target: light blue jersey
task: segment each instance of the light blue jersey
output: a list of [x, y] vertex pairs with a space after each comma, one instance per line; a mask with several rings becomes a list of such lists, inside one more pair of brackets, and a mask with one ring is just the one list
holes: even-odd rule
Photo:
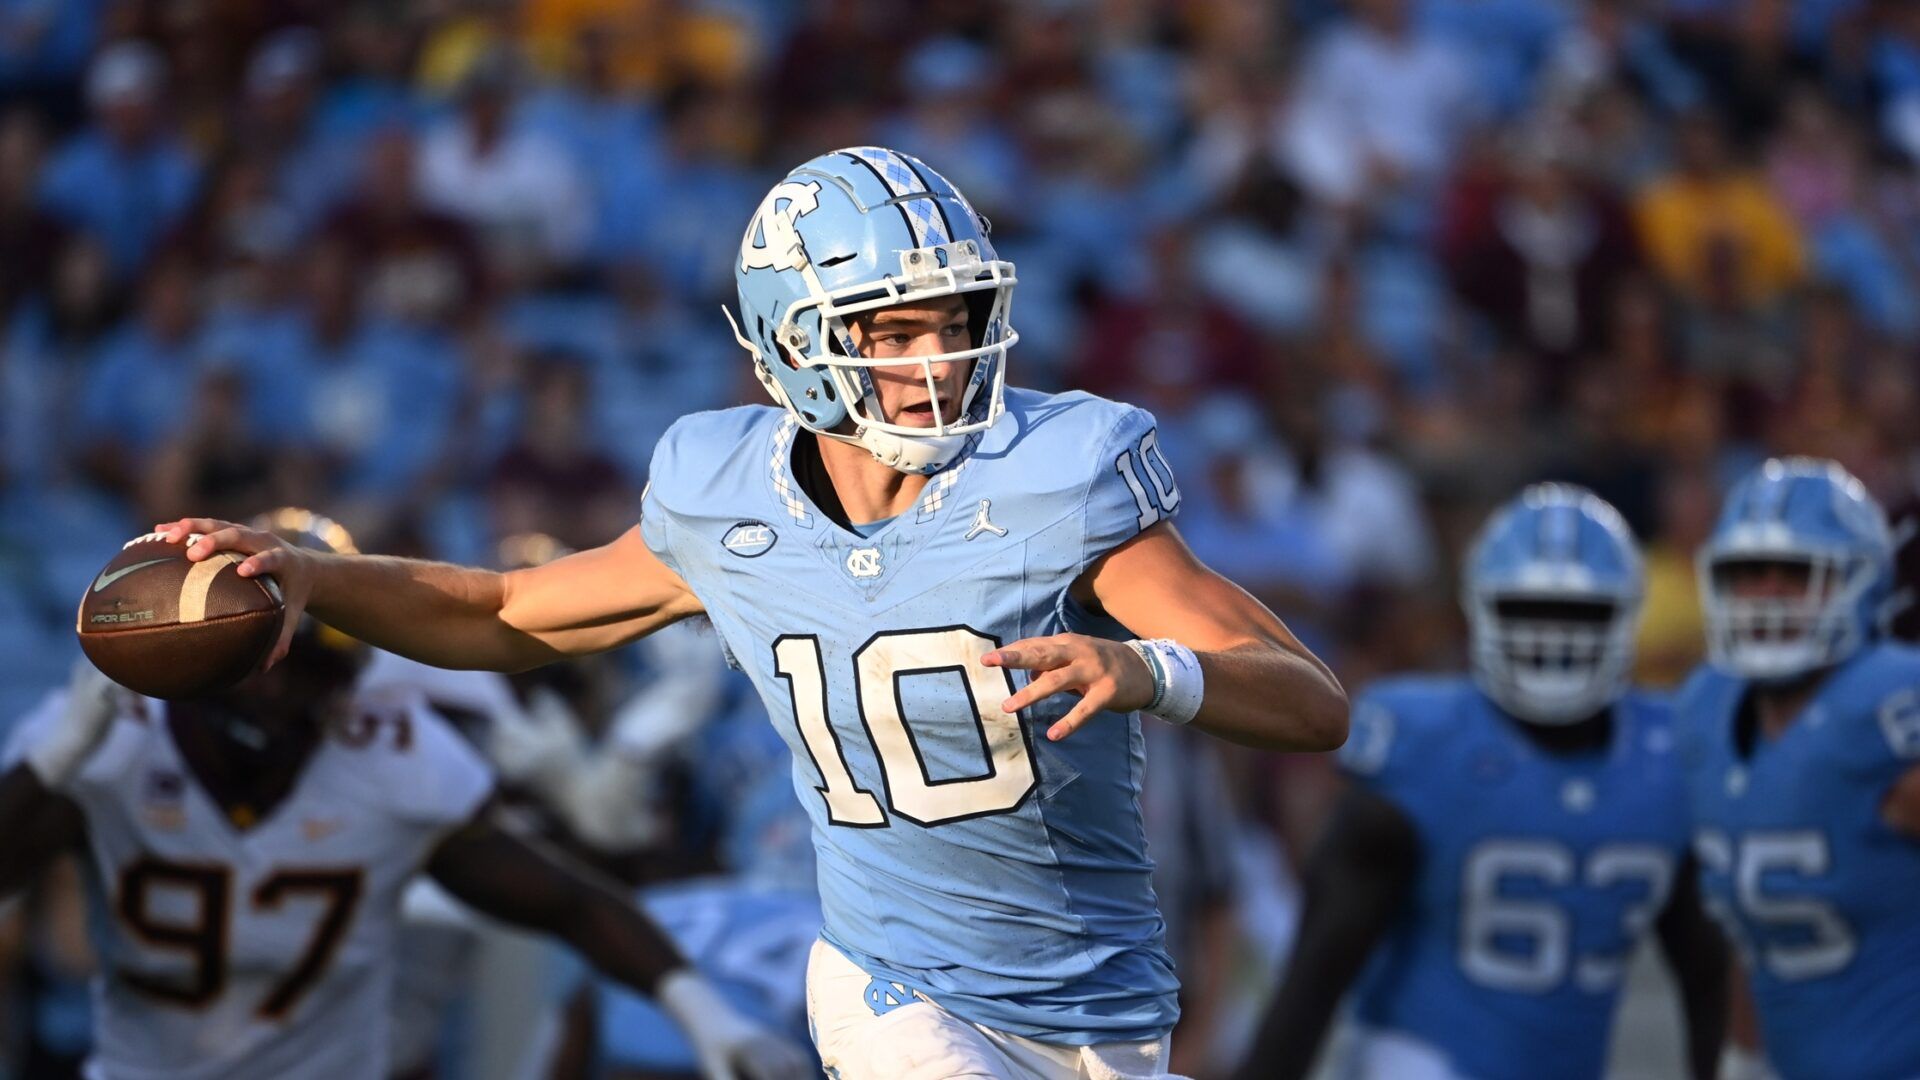
[[1161, 1038], [1173, 1027], [1177, 984], [1163, 944], [1138, 800], [1144, 763], [1138, 717], [1106, 715], [1059, 744], [1042, 734], [1074, 701], [1060, 696], [1011, 717], [997, 707], [1026, 677], [979, 664], [981, 655], [1018, 639], [1065, 632], [1128, 636], [1115, 622], [1090, 617], [1068, 597], [1069, 585], [1099, 557], [1177, 509], [1179, 496], [1148, 413], [1087, 395], [1007, 391], [1005, 415], [928, 483], [917, 505], [868, 538], [842, 529], [813, 505], [793, 477], [790, 458], [797, 425], [780, 409], [749, 406], [686, 417], [657, 447], [641, 525], [648, 546], [697, 593], [736, 663], [753, 679], [793, 756], [792, 781], [813, 824], [826, 940], [877, 980], [924, 994], [961, 1018], [1013, 1034], [1069, 1045]]
[[1411, 1035], [1446, 1057], [1455, 1073], [1480, 1079], [1602, 1076], [1612, 1018], [1629, 956], [1666, 901], [1687, 845], [1683, 782], [1667, 705], [1653, 696], [1631, 691], [1613, 706], [1611, 746], [1591, 753], [1553, 754], [1538, 747], [1466, 677], [1394, 679], [1365, 693], [1353, 709], [1353, 732], [1340, 758], [1347, 773], [1401, 810], [1419, 835], [1420, 865], [1406, 908], [1374, 955], [1355, 991], [1355, 1014], [1365, 1025]]
[[1738, 720], [1749, 683], [1705, 668], [1692, 677], [1680, 700], [1703, 893], [1743, 959], [1771, 1065], [1784, 1077], [1908, 1078], [1920, 1075], [1920, 846], [1883, 823], [1880, 808], [1894, 779], [1920, 762], [1920, 652], [1901, 644], [1869, 645], [1834, 670], [1792, 725], [1772, 740], [1756, 733], [1750, 755], [1737, 746]]

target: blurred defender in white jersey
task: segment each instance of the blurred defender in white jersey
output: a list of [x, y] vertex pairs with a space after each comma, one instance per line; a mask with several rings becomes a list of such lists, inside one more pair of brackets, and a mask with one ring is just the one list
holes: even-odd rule
[[96, 1045], [86, 1073], [101, 1080], [384, 1077], [388, 1070], [388, 1026], [400, 893], [420, 869], [481, 913], [559, 936], [612, 978], [661, 997], [700, 1043], [702, 1065], [716, 1076], [798, 1077], [805, 1065], [794, 1049], [733, 1012], [631, 902], [494, 825], [488, 811], [494, 780], [483, 759], [419, 698], [350, 708], [363, 647], [309, 622], [294, 636], [287, 661], [222, 695], [190, 703], [131, 698], [83, 664], [70, 688], [17, 727], [2, 759], [10, 764], [0, 776], [0, 897], [23, 886], [62, 851], [84, 847], [102, 973], [95, 983]]

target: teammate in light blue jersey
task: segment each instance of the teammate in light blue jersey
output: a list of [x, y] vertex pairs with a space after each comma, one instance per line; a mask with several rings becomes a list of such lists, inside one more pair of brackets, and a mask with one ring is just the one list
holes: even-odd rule
[[1180, 493], [1146, 412], [1083, 394], [1045, 395], [1007, 387], [1014, 267], [995, 253], [984, 221], [946, 180], [911, 156], [863, 146], [806, 161], [771, 190], [749, 222], [738, 257], [735, 333], [778, 408], [744, 407], [683, 418], [657, 446], [640, 525], [608, 546], [507, 575], [398, 560], [317, 558], [221, 522], [187, 519], [168, 533], [207, 532], [190, 556], [241, 550], [243, 574], [276, 573], [289, 601], [367, 641], [438, 665], [514, 668], [615, 646], [688, 616], [711, 618], [732, 660], [753, 679], [793, 757], [793, 783], [813, 826], [825, 927], [809, 971], [810, 1020], [823, 1062], [841, 1078], [1161, 1076], [1178, 988], [1163, 946], [1138, 804], [1142, 713], [1253, 746], [1328, 751], [1345, 740], [1346, 699], [1336, 680], [1263, 605], [1197, 562], [1171, 525]]
[[1408, 1080], [1601, 1077], [1627, 960], [1642, 937], [1656, 929], [1684, 987], [1694, 1074], [1713, 1075], [1724, 1011], [1724, 952], [1691, 884], [1682, 776], [1667, 702], [1626, 685], [1642, 589], [1641, 559], [1629, 530], [1612, 507], [1582, 488], [1539, 484], [1494, 514], [1464, 566], [1464, 598], [1471, 634], [1472, 676], [1391, 679], [1361, 695], [1341, 764], [1354, 782], [1306, 871], [1306, 905], [1297, 947], [1242, 1078], [1268, 1080], [1307, 1075], [1348, 986], [1359, 1034], [1347, 1075]]
[[1738, 952], [1761, 1027], [1765, 1060], [1782, 1077], [1910, 1078], [1920, 1070], [1920, 745], [1920, 651], [1881, 639], [1879, 627], [1891, 582], [1891, 541], [1883, 512], [1858, 480], [1829, 460], [1770, 460], [1735, 486], [1699, 559], [1711, 662], [1690, 680], [1680, 700], [1697, 853], [1706, 894]]

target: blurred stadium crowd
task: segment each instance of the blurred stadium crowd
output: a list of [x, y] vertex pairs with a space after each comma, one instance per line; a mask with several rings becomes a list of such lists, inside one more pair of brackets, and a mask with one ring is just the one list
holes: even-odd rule
[[[924, 157], [970, 195], [1019, 273], [1015, 383], [1090, 389], [1153, 409], [1187, 494], [1179, 527], [1206, 560], [1268, 601], [1355, 688], [1382, 671], [1457, 665], [1462, 647], [1452, 569], [1471, 528], [1524, 481], [1581, 481], [1622, 509], [1649, 550], [1642, 675], [1669, 684], [1700, 656], [1692, 560], [1727, 481], [1770, 452], [1836, 457], [1897, 510], [1920, 500], [1915, 356], [1920, 339], [1920, 5], [1876, 0], [595, 0], [0, 0], [0, 711], [12, 718], [66, 675], [74, 599], [118, 540], [186, 511], [242, 518], [274, 505], [312, 505], [348, 524], [363, 549], [496, 564], [501, 539], [536, 531], [574, 548], [603, 542], [633, 523], [653, 441], [678, 414], [761, 398], [721, 319], [742, 227], [762, 191], [791, 165], [829, 147], [878, 142]], [[1207, 751], [1168, 769], [1158, 828], [1194, 832], [1196, 790], [1228, 800], [1249, 831], [1298, 847], [1323, 812], [1327, 765]], [[1234, 940], [1208, 913], [1284, 911], [1284, 873], [1259, 840], [1191, 847], [1164, 899], [1185, 953]], [[0, 1041], [59, 1040], [59, 1016], [48, 1012]], [[619, 667], [602, 712], [650, 675], [637, 660]]]

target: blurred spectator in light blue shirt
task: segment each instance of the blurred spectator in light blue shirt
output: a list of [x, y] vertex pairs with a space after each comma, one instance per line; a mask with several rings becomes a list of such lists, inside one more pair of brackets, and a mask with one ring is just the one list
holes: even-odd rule
[[479, 234], [492, 260], [513, 280], [535, 280], [550, 267], [567, 267], [584, 255], [592, 228], [592, 202], [576, 163], [562, 144], [538, 131], [512, 123], [519, 76], [512, 58], [498, 49], [477, 60], [461, 84], [459, 110], [431, 127], [420, 143], [416, 181], [424, 203], [464, 221]]
[[57, 252], [44, 293], [18, 306], [8, 324], [0, 366], [0, 471], [8, 483], [31, 489], [49, 488], [67, 480], [76, 438], [68, 419], [74, 415], [87, 373], [87, 362], [118, 320], [120, 307], [105, 249], [85, 237], [73, 237]]
[[1310, 45], [1295, 83], [1293, 100], [1282, 117], [1278, 134], [1280, 153], [1302, 186], [1321, 202], [1344, 207], [1384, 194], [1419, 188], [1445, 174], [1469, 126], [1486, 112], [1472, 68], [1473, 59], [1452, 41], [1417, 25], [1408, 9], [1409, 0], [1352, 0], [1353, 18], [1331, 26]]
[[1471, 66], [1482, 95], [1500, 117], [1511, 117], [1530, 105], [1536, 77], [1555, 40], [1573, 24], [1579, 4], [1576, 0], [1418, 0], [1418, 20], [1424, 28], [1451, 42], [1472, 58]]
[[1168, 447], [1169, 458], [1183, 476], [1180, 530], [1197, 555], [1209, 565], [1267, 601], [1297, 614], [1315, 612], [1338, 596], [1351, 580], [1353, 568], [1320, 523], [1294, 495], [1296, 485], [1279, 480], [1292, 477], [1293, 460], [1267, 425], [1263, 413], [1244, 396], [1219, 395], [1201, 404], [1180, 447]]
[[41, 200], [56, 217], [96, 235], [107, 244], [116, 272], [123, 277], [137, 272], [161, 237], [189, 209], [198, 181], [199, 168], [184, 144], [164, 123], [161, 98], [165, 81], [165, 62], [153, 45], [130, 40], [106, 48], [94, 62], [87, 79], [87, 97], [96, 122], [61, 147], [42, 174]]
[[617, 264], [632, 254], [623, 248], [631, 238], [630, 215], [662, 184], [663, 154], [660, 120], [652, 100], [619, 86], [611, 37], [604, 26], [581, 27], [568, 44], [563, 76], [528, 92], [518, 102], [512, 124], [559, 144], [579, 166], [583, 183], [590, 192], [593, 225], [588, 244], [588, 258], [599, 265]]
[[141, 472], [139, 460], [184, 418], [199, 372], [202, 317], [196, 266], [178, 254], [161, 257], [150, 269], [142, 286], [137, 316], [102, 342], [88, 365], [77, 420], [83, 466], [100, 487], [127, 494], [135, 492]]
[[1814, 275], [1841, 287], [1870, 327], [1897, 340], [1911, 341], [1920, 326], [1920, 307], [1916, 306], [1910, 269], [1863, 209], [1861, 195], [1868, 169], [1862, 132], [1847, 120], [1813, 86], [1800, 86], [1789, 96], [1781, 125], [1766, 147], [1764, 164], [1770, 188], [1803, 230]]
[[305, 260], [305, 311], [284, 363], [304, 385], [302, 412], [285, 422], [318, 455], [335, 488], [347, 499], [394, 501], [407, 499], [455, 443], [454, 425], [462, 377], [457, 341], [430, 321], [400, 317], [394, 300], [377, 295], [393, 279], [368, 284], [356, 276], [356, 265], [344, 243], [330, 240], [318, 243]]
[[1025, 187], [1024, 163], [1002, 117], [995, 112], [992, 92], [1001, 74], [992, 56], [981, 46], [953, 37], [937, 37], [922, 44], [907, 57], [901, 75], [907, 107], [881, 128], [877, 141], [934, 164], [982, 212], [990, 217], [1017, 202], [1011, 194]]
[[0, 92], [46, 86], [72, 80], [80, 74], [97, 38], [103, 0], [0, 0]]
[[274, 195], [302, 233], [311, 230], [354, 181], [363, 139], [359, 132], [329, 132], [320, 124], [316, 106], [320, 91], [321, 42], [316, 31], [293, 27], [270, 36], [255, 50], [247, 65], [237, 138], [247, 152], [272, 162]]
[[743, 165], [730, 141], [745, 102], [723, 90], [688, 84], [669, 91], [660, 105], [666, 145], [658, 188], [629, 195], [630, 215], [608, 232], [606, 248], [642, 262], [670, 293], [685, 299], [733, 296], [733, 268], [740, 246], [739, 230], [715, 227], [714, 222], [739, 220], [741, 207], [755, 207], [770, 179]]
[[341, 12], [328, 28], [329, 59], [340, 68], [321, 91], [316, 118], [317, 129], [329, 138], [357, 139], [393, 126], [417, 126], [431, 113], [430, 103], [414, 95], [408, 82], [418, 31], [407, 22], [406, 8], [379, 0], [358, 0], [337, 5]]

